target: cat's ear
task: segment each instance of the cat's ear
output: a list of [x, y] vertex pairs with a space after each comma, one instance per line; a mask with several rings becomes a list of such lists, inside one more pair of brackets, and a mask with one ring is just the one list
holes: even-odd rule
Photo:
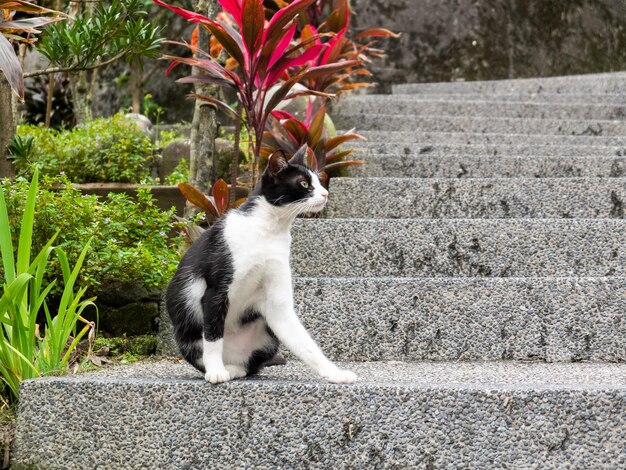
[[269, 158], [267, 166], [267, 170], [271, 176], [276, 176], [282, 171], [288, 167], [288, 162], [286, 158], [285, 154], [282, 150], [278, 150], [271, 154]]
[[301, 165], [306, 167], [308, 166], [306, 162], [307, 161], [308, 145], [304, 143], [291, 158], [289, 161], [292, 164], [297, 165]]

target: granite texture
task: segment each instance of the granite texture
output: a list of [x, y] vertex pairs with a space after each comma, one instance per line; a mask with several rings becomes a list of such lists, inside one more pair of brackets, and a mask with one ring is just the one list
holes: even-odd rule
[[626, 72], [617, 72], [613, 73], [607, 73], [540, 78], [493, 80], [475, 81], [462, 81], [431, 83], [409, 83], [394, 85], [392, 89], [394, 94], [429, 93], [481, 93], [488, 95], [493, 93], [516, 94], [525, 93], [532, 94], [555, 93], [596, 94], [601, 93], [622, 94], [626, 88]]
[[482, 117], [474, 115], [460, 116], [441, 116], [437, 115], [423, 116], [408, 116], [396, 114], [337, 114], [333, 114], [333, 120], [338, 127], [343, 129], [356, 128], [360, 130], [403, 131], [426, 132], [457, 132], [495, 134], [552, 135], [593, 136], [619, 136], [626, 137], [626, 121], [622, 120], [560, 119], [540, 119], [509, 117]]
[[295, 276], [320, 277], [448, 277], [452, 276], [507, 277], [546, 276], [622, 276], [626, 274], [626, 220], [606, 219], [493, 219], [331, 219], [327, 220], [298, 220], [293, 228], [292, 269]]
[[207, 384], [197, 372], [183, 364], [161, 363], [135, 366], [110, 373], [27, 381], [22, 386], [13, 469], [130, 469], [157, 468], [180, 469], [215, 468], [351, 468], [360, 469], [383, 468], [545, 468], [571, 466], [577, 468], [614, 469], [626, 466], [626, 455], [623, 451], [626, 434], [623, 412], [626, 401], [626, 366], [613, 364], [579, 364], [553, 365], [506, 362], [498, 363], [366, 363], [344, 364], [359, 374], [362, 381], [348, 387], [323, 383], [298, 363], [267, 369], [257, 377], [214, 386]]
[[[388, 144], [403, 144], [418, 143], [424, 145], [466, 145], [529, 146], [602, 146], [618, 147], [626, 150], [626, 135], [617, 136], [595, 135], [591, 132], [585, 135], [567, 135], [499, 133], [489, 129], [482, 129], [477, 132], [466, 131], [462, 132], [446, 132], [417, 130], [407, 131], [397, 131], [363, 130], [359, 127], [359, 134], [375, 145]], [[352, 145], [357, 146], [363, 145], [362, 141], [357, 141]], [[446, 124], [436, 120], [435, 123]]]
[[487, 95], [480, 93], [430, 93], [425, 93], [382, 95], [366, 95], [358, 96], [350, 95], [340, 99], [339, 103], [349, 102], [355, 99], [376, 100], [375, 96], [383, 96], [392, 100], [410, 100], [416, 103], [441, 101], [448, 102], [469, 102], [495, 101], [504, 103], [509, 102], [513, 103], [554, 104], [599, 105], [598, 104], [623, 106], [626, 102], [626, 96], [621, 93], [600, 93], [594, 94], [580, 93], [491, 93]]
[[626, 198], [626, 178], [465, 178], [337, 178], [331, 181], [329, 204], [326, 213], [328, 217], [353, 218], [624, 218], [624, 202]]
[[[593, 361], [626, 362], [626, 280], [622, 278], [450, 278], [442, 279], [400, 278], [294, 278], [294, 299], [297, 313], [305, 327], [327, 355], [334, 360], [368, 361], [395, 360], [413, 361], [420, 360], [442, 361], [497, 360], [509, 359], [531, 361], [564, 362]], [[161, 353], [178, 357], [179, 352], [168, 329], [160, 335]]]
[[[511, 178], [600, 177], [605, 178], [622, 177], [626, 176], [626, 157], [616, 156], [532, 156], [488, 155], [482, 156], [467, 154], [442, 155], [438, 152], [424, 155], [414, 154], [405, 155], [399, 154], [392, 155], [378, 154], [360, 149], [353, 157], [363, 161], [363, 165], [351, 167], [350, 175], [355, 177], [436, 178], [500, 178], [504, 177]], [[332, 185], [338, 179], [334, 179]]]
[[574, 120], [586, 119], [597, 120], [623, 120], [626, 116], [626, 103], [620, 104], [592, 104], [588, 101], [580, 104], [565, 103], [553, 104], [504, 101], [487, 96], [481, 101], [470, 101], [416, 100], [403, 95], [370, 95], [353, 97], [341, 101], [333, 107], [331, 116], [340, 115], [369, 116], [374, 118], [380, 115], [437, 116], [465, 116], [503, 118], [539, 118], [543, 119]]
[[[597, 145], [593, 145], [593, 141], [586, 144], [558, 144], [545, 142], [532, 144], [503, 142], [499, 143], [468, 143], [461, 141], [453, 143], [453, 134], [444, 134], [445, 138], [450, 142], [439, 142], [431, 138], [424, 141], [388, 142], [378, 140], [364, 141], [353, 141], [345, 144], [346, 148], [355, 149], [354, 157], [386, 155], [401, 156], [401, 155], [446, 157], [460, 159], [466, 156], [476, 156], [551, 157], [626, 156], [626, 140], [622, 139], [622, 145], [602, 145], [599, 141]], [[479, 135], [471, 135], [473, 139]]]

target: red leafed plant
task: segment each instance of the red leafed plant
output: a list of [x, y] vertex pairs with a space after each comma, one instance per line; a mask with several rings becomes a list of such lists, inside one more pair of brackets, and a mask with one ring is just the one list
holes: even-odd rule
[[[238, 207], [246, 201], [246, 197], [235, 200], [235, 203], [230, 204], [230, 190], [227, 184], [223, 179], [219, 179], [214, 185], [211, 191], [211, 195], [207, 196], [193, 186], [187, 183], [179, 183], [178, 189], [188, 202], [192, 204], [204, 212], [208, 223], [211, 224], [223, 215], [230, 209]], [[184, 231], [191, 242], [198, 238], [204, 230], [200, 226], [191, 225], [188, 220], [181, 218], [177, 218], [180, 223], [180, 228]]]
[[[295, 20], [298, 15], [313, 4], [316, 0], [296, 0], [277, 11], [267, 23], [262, 0], [218, 0], [225, 13], [229, 14], [238, 27], [238, 31], [227, 22], [219, 19], [212, 20], [199, 14], [166, 4], [160, 0], [152, 0], [157, 4], [165, 7], [190, 21], [205, 27], [215, 37], [238, 66], [236, 70], [228, 70], [208, 54], [188, 44], [178, 43], [191, 49], [197, 56], [191, 58], [164, 56], [174, 62], [170, 68], [178, 64], [186, 64], [195, 67], [203, 73], [190, 76], [177, 80], [183, 83], [208, 83], [230, 88], [236, 92], [245, 112], [244, 122], [255, 136], [254, 155], [258, 163], [263, 132], [270, 114], [282, 100], [304, 95], [326, 95], [317, 91], [305, 90], [291, 91], [295, 84], [305, 79], [308, 75], [320, 73], [317, 67], [308, 66], [327, 46], [321, 43], [312, 44], [318, 37], [314, 36], [307, 41], [293, 41], [297, 26]], [[227, 104], [212, 97], [196, 95], [196, 98], [211, 103], [230, 115], [239, 118]]]
[[177, 186], [187, 201], [204, 211], [208, 218], [216, 219], [222, 216], [225, 212], [231, 208], [237, 207], [247, 200], [242, 198], [235, 201], [233, 205], [229, 207], [229, 189], [227, 184], [223, 179], [219, 179], [214, 185], [211, 191], [211, 196], [207, 196], [191, 185], [187, 183], [181, 183]]
[[[349, 37], [348, 30], [352, 13], [350, 7], [349, 0], [318, 0], [300, 15], [299, 31], [301, 40], [312, 45], [324, 44], [328, 46], [323, 53], [319, 55], [314, 64], [320, 72], [308, 76], [301, 82], [310, 89], [338, 94], [357, 88], [372, 86], [372, 84], [358, 81], [360, 77], [372, 76], [365, 64], [371, 62], [370, 57], [380, 58], [384, 57], [384, 53], [381, 49], [375, 48], [377, 39], [383, 37], [399, 37], [399, 35], [383, 28], [374, 28], [365, 30], [357, 34], [353, 38]], [[355, 61], [351, 66], [343, 68], [340, 73], [321, 73], [326, 68], [332, 68], [334, 64], [341, 61]], [[277, 5], [291, 4], [291, 0], [265, 1], [268, 16], [275, 14]], [[312, 42], [308, 42], [310, 37], [318, 37]]]
[[[266, 160], [275, 151], [282, 150], [289, 159], [302, 145], [308, 145], [308, 166], [320, 174], [320, 179], [325, 187], [328, 187], [328, 182], [331, 177], [338, 175], [341, 170], [350, 166], [361, 165], [364, 161], [356, 160], [345, 160], [354, 150], [341, 150], [340, 145], [351, 140], [364, 139], [361, 135], [348, 131], [341, 135], [330, 137], [326, 135], [325, 123], [326, 119], [326, 105], [316, 105], [310, 103], [304, 123], [285, 111], [275, 111], [270, 118], [268, 131], [264, 134], [260, 157]], [[317, 111], [313, 110], [317, 107]]]

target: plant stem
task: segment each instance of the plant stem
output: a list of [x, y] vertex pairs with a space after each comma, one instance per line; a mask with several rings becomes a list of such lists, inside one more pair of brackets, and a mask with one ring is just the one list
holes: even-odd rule
[[46, 105], [45, 118], [45, 127], [48, 128], [50, 127], [52, 107], [53, 96], [54, 92], [54, 73], [49, 73], [48, 76], [48, 89]]
[[236, 192], [239, 161], [239, 152], [242, 122], [243, 105], [240, 101], [237, 108], [237, 113], [239, 117], [236, 121], [235, 126], [233, 153], [231, 165], [231, 186], [229, 194], [229, 206], [233, 206], [236, 199]]

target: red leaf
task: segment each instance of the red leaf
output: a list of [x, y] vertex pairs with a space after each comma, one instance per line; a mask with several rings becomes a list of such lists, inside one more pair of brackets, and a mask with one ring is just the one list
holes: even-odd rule
[[295, 0], [294, 2], [284, 8], [282, 8], [276, 12], [270, 21], [263, 35], [263, 43], [275, 35], [277, 31], [280, 31], [301, 12], [317, 1], [318, 0]]
[[307, 143], [309, 132], [308, 128], [301, 122], [296, 119], [290, 119], [280, 124], [289, 132], [289, 133], [294, 141], [297, 143], [297, 147], [299, 147], [306, 143]]
[[239, 33], [226, 23], [205, 22], [207, 23], [202, 23], [215, 37], [218, 41], [230, 55], [242, 68], [247, 68], [249, 62], [245, 53], [242, 39]]
[[324, 169], [325, 172], [329, 172], [334, 170], [337, 169], [352, 166], [362, 165], [365, 162], [358, 160], [360, 161], [343, 161], [330, 164], [325, 166]]
[[314, 116], [309, 125], [308, 131], [309, 135], [308, 140], [310, 146], [316, 146], [318, 142], [322, 136], [324, 128], [324, 124], [326, 113], [326, 107], [322, 105]]
[[167, 68], [165, 72], [166, 76], [170, 76], [169, 75], [174, 68], [180, 64], [180, 62], [176, 61], [172, 61], [172, 62]]
[[244, 0], [242, 12], [242, 23], [240, 27], [244, 42], [247, 47], [248, 52], [250, 56], [254, 55], [260, 42], [264, 27], [264, 10], [262, 2], [259, 0]]
[[192, 22], [207, 22], [211, 21], [206, 17], [200, 14], [178, 7], [167, 4], [160, 0], [152, 0], [156, 4], [165, 7], [172, 11], [178, 15]]
[[281, 85], [279, 89], [275, 91], [267, 103], [265, 107], [266, 112], [272, 112], [277, 105], [283, 100], [296, 83], [300, 80], [302, 76], [304, 71], [299, 72], [291, 77]]
[[304, 77], [304, 79], [316, 79], [321, 77], [330, 76], [340, 71], [350, 67], [356, 66], [361, 64], [361, 61], [357, 60], [348, 60], [339, 62], [316, 66], [309, 68]]
[[[215, 98], [208, 96], [199, 95], [191, 92], [191, 96], [192, 96], [199, 100], [210, 103], [220, 109], [228, 115], [235, 119], [239, 119], [239, 115], [229, 106], [225, 103]], [[243, 122], [245, 125], [245, 120]]]
[[337, 136], [327, 139], [325, 145], [325, 149], [327, 153], [339, 146], [348, 141], [357, 139], [364, 140], [366, 139], [362, 136], [357, 134], [353, 134], [349, 132], [342, 135]]
[[298, 143], [294, 141], [292, 135], [284, 128], [280, 122], [272, 116], [268, 120], [268, 126], [272, 136], [280, 148], [282, 150], [289, 154], [293, 155], [297, 151], [298, 147]]
[[243, 18], [242, 0], [218, 0], [221, 5], [225, 11], [232, 15], [239, 27], [242, 28]]
[[287, 48], [290, 44], [294, 36], [297, 26], [296, 24], [293, 24], [287, 31], [276, 47], [273, 50], [267, 66], [268, 69], [272, 67], [281, 57]]
[[236, 85], [231, 81], [224, 78], [217, 77], [207, 74], [203, 75], [193, 75], [181, 78], [176, 80], [177, 83], [187, 83], [185, 84], [194, 83], [200, 83], [218, 85], [218, 86], [236, 88]]
[[199, 208], [204, 211], [211, 214], [215, 217], [219, 217], [219, 213], [215, 207], [207, 197], [193, 186], [187, 183], [181, 183], [177, 186], [179, 190], [185, 198], [185, 199]]
[[275, 110], [271, 112], [272, 116], [278, 119], [290, 119], [294, 118], [294, 116], [286, 111], [282, 110]]
[[309, 168], [315, 172], [319, 171], [318, 170], [318, 162], [314, 151], [309, 147], [307, 147], [307, 159], [306, 163], [308, 167]]
[[400, 37], [400, 34], [396, 33], [384, 28], [373, 28], [361, 32], [356, 35], [354, 39], [359, 39], [369, 37], [391, 37], [396, 38]]
[[212, 194], [215, 204], [215, 206], [219, 214], [219, 215], [223, 215], [228, 209], [229, 193], [228, 185], [224, 180], [220, 178], [214, 185], [212, 189]]
[[291, 67], [296, 67], [304, 65], [308, 62], [318, 57], [319, 53], [324, 49], [325, 45], [315, 45], [310, 48], [297, 57], [291, 58], [284, 57], [277, 61], [268, 73], [268, 75], [265, 80], [265, 86], [270, 87], [274, 84], [285, 70]]

